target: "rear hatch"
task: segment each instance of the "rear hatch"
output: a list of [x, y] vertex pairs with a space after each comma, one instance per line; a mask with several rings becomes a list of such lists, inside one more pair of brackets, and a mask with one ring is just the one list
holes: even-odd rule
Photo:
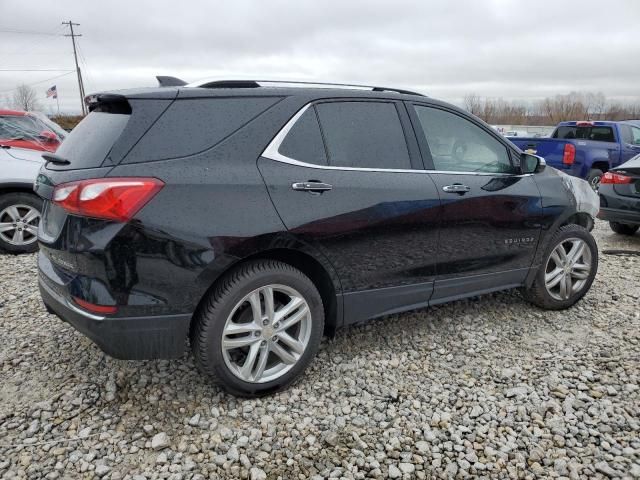
[[[42, 273], [41, 277], [51, 289], [61, 294], [67, 293], [69, 284], [74, 281], [80, 259], [76, 252], [91, 250], [91, 237], [91, 225], [99, 220], [73, 215], [52, 202], [55, 186], [83, 180], [104, 178], [127, 154], [172, 102], [177, 92], [171, 91], [168, 98], [133, 98], [111, 94], [92, 96], [89, 115], [71, 132], [54, 155], [49, 157], [50, 161], [41, 168], [33, 190], [44, 199], [43, 211], [38, 234], [40, 245], [39, 267]], [[114, 229], [122, 228], [123, 224], [112, 222]]]

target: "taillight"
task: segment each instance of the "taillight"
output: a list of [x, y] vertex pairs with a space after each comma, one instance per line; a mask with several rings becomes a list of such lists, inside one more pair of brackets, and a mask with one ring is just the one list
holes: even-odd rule
[[128, 178], [114, 178], [92, 179], [58, 185], [54, 190], [52, 200], [57, 205], [71, 213], [82, 216], [112, 220], [120, 222], [128, 222], [164, 185], [163, 181], [153, 178], [145, 178], [132, 177]]
[[110, 306], [93, 304], [91, 303], [76, 297], [72, 297], [74, 302], [79, 306], [86, 310], [90, 312], [101, 314], [113, 314], [117, 312], [117, 306]]
[[601, 184], [629, 184], [633, 182], [633, 178], [622, 174], [611, 172], [606, 172], [601, 179]]
[[563, 160], [563, 164], [567, 165], [571, 165], [574, 163], [576, 150], [574, 145], [572, 144], [568, 143], [564, 145]]

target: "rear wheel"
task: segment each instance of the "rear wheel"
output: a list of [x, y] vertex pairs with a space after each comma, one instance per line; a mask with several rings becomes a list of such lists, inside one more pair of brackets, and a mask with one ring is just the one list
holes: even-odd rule
[[32, 194], [19, 192], [5, 194], [0, 197], [0, 248], [11, 253], [30, 253], [37, 251], [37, 232], [41, 214], [42, 202], [38, 197]]
[[640, 226], [621, 223], [615, 222], [609, 222], [611, 230], [618, 234], [627, 235], [633, 235], [639, 230]]
[[566, 225], [558, 230], [552, 239], [544, 255], [542, 263], [531, 286], [523, 290], [524, 297], [533, 304], [545, 309], [558, 310], [570, 307], [583, 297], [589, 289], [596, 275], [598, 264], [598, 254], [596, 242], [590, 233], [583, 227], [576, 225]]
[[191, 347], [200, 369], [231, 393], [244, 396], [257, 396], [267, 394], [284, 388], [303, 372], [317, 351], [322, 337], [324, 322], [324, 312], [321, 297], [313, 283], [303, 273], [287, 264], [269, 260], [246, 263], [229, 274], [216, 286], [196, 315], [191, 333]]
[[591, 186], [594, 191], [598, 191], [599, 186], [602, 178], [604, 174], [602, 170], [594, 168], [590, 170], [586, 180]]

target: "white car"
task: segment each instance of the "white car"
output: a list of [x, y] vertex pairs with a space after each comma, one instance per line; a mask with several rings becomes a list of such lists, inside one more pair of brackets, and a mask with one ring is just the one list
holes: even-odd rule
[[37, 231], [41, 213], [42, 201], [33, 191], [33, 185], [44, 160], [41, 151], [4, 146], [0, 145], [0, 250], [12, 253], [25, 253], [37, 251]]

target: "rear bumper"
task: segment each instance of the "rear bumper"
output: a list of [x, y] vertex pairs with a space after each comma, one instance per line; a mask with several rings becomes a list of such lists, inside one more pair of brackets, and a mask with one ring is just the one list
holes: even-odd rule
[[626, 210], [622, 210], [606, 208], [600, 208], [598, 215], [598, 218], [603, 220], [627, 224], [640, 225], [640, 212], [637, 213], [632, 211]]
[[118, 359], [136, 360], [180, 357], [184, 352], [191, 316], [187, 314], [163, 316], [115, 318], [97, 316], [83, 311], [55, 292], [40, 278], [39, 283], [40, 292], [45, 306], [63, 320], [88, 337], [102, 350], [107, 354]]

